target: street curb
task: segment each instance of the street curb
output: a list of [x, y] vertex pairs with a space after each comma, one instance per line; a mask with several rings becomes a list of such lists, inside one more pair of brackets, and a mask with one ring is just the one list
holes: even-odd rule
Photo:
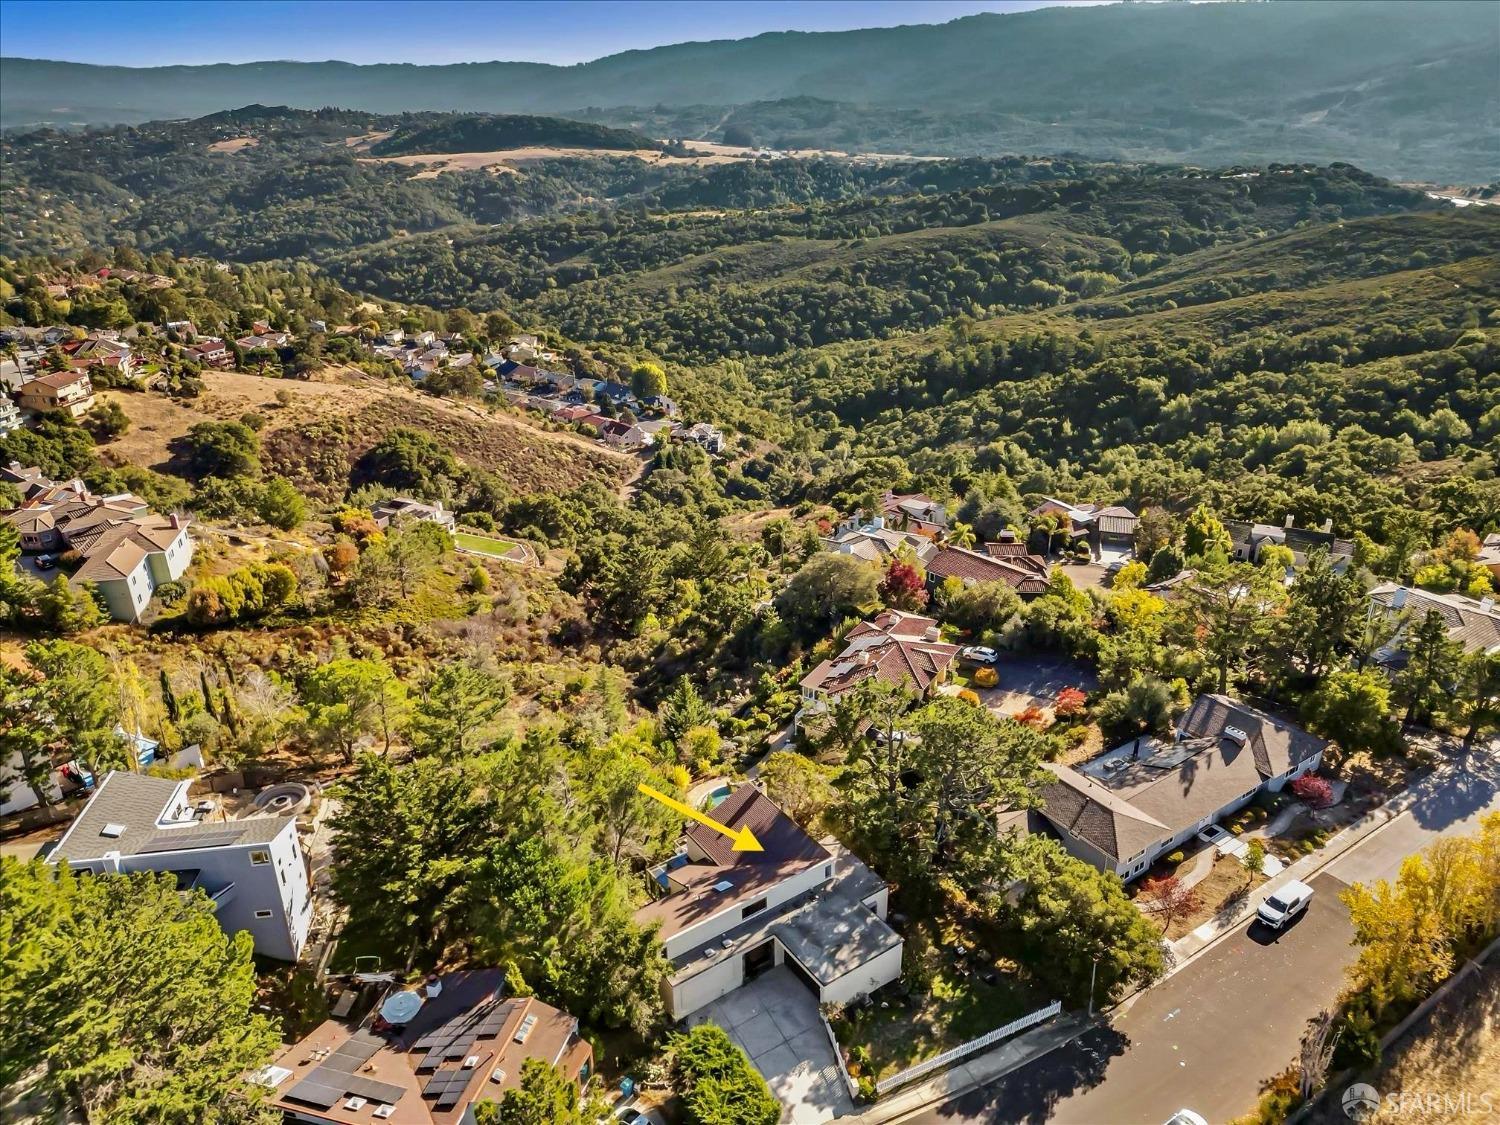
[[[1030, 1065], [1061, 1047], [1068, 1045], [1086, 1033], [1104, 1025], [1105, 1021], [1097, 1017], [1083, 1019], [1071, 1033], [1017, 1059], [1009, 1065], [959, 1086], [932, 1091], [930, 1096], [918, 1104], [903, 1108], [892, 1108], [889, 1116], [883, 1115], [879, 1103], [860, 1114], [836, 1119], [832, 1125], [898, 1125], [920, 1114], [972, 1091], [989, 1085], [1022, 1068]], [[1021, 1036], [992, 1048], [996, 1052], [1016, 1044]], [[1064, 1013], [1059, 1019], [1077, 1018], [1077, 1013]], [[986, 1052], [965, 1063], [969, 1065], [985, 1057]], [[1044, 1025], [1035, 1031], [1048, 1031], [1048, 1026]], [[915, 1087], [907, 1093], [914, 1093], [922, 1087]], [[899, 1098], [901, 1094], [894, 1094], [892, 1100]]]

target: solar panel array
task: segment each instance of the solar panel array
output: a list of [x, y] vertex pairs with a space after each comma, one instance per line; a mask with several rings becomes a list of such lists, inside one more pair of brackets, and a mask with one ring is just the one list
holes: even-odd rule
[[423, 1087], [422, 1096], [436, 1099], [435, 1109], [449, 1108], [462, 1098], [464, 1092], [474, 1075], [474, 1070], [456, 1068], [447, 1070], [439, 1071], [431, 1076]]
[[508, 1008], [494, 1000], [447, 1021], [419, 1038], [413, 1045], [412, 1050], [425, 1050], [425, 1054], [415, 1069], [420, 1071], [437, 1069], [444, 1061], [464, 1059], [471, 1053], [476, 1039], [497, 1036], [508, 1015]]
[[390, 1104], [396, 1103], [405, 1091], [401, 1086], [372, 1079], [356, 1073], [386, 1044], [380, 1038], [362, 1030], [353, 1035], [285, 1095], [288, 1099], [300, 1101], [324, 1109], [331, 1107], [347, 1094]]
[[171, 851], [190, 850], [223, 846], [239, 841], [243, 834], [243, 829], [236, 828], [216, 832], [192, 833], [168, 831], [154, 836], [135, 849], [135, 854], [148, 854]]

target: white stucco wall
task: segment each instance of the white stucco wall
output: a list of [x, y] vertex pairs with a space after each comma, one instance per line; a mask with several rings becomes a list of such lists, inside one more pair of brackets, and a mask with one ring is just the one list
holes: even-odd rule
[[823, 986], [821, 1002], [845, 1004], [899, 978], [901, 974], [903, 945], [897, 945], [862, 966]]
[[742, 955], [737, 953], [718, 964], [709, 967], [692, 977], [669, 987], [668, 1012], [672, 1019], [679, 1019], [733, 991], [744, 983]]

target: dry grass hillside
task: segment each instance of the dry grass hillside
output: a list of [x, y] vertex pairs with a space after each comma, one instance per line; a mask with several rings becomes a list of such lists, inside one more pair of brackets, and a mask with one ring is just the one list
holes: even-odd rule
[[[617, 487], [637, 473], [640, 462], [572, 433], [547, 431], [516, 414], [490, 411], [480, 405], [437, 398], [346, 370], [334, 370], [315, 381], [279, 380], [232, 372], [209, 372], [203, 394], [196, 400], [174, 400], [158, 394], [107, 392], [105, 397], [118, 401], [132, 422], [130, 431], [101, 450], [106, 461], [170, 471], [174, 443], [200, 421], [235, 419], [248, 412], [259, 412], [268, 418], [261, 437], [268, 469], [292, 478], [314, 499], [334, 500], [347, 485], [349, 471], [362, 454], [393, 429], [404, 427], [427, 432], [469, 464], [494, 471], [515, 491], [562, 490], [593, 478]], [[276, 397], [283, 392], [291, 398], [284, 406]]]

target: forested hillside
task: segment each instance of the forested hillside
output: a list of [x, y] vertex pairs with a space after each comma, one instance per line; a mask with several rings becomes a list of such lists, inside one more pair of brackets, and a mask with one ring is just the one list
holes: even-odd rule
[[814, 34], [777, 32], [746, 40], [680, 44], [614, 55], [573, 67], [495, 62], [440, 66], [265, 63], [143, 69], [6, 59], [0, 69], [0, 110], [7, 128], [127, 122], [196, 116], [252, 102], [348, 106], [379, 113], [425, 110], [574, 114], [595, 106], [594, 119], [646, 130], [653, 136], [699, 136], [718, 141], [730, 127], [760, 143], [938, 154], [1074, 151], [1094, 156], [1217, 164], [1271, 160], [1346, 161], [1403, 178], [1488, 182], [1500, 165], [1494, 61], [1500, 34], [1491, 6], [1481, 2], [1311, 4], [1289, 0], [1270, 4], [1126, 4], [969, 17], [945, 24]]

